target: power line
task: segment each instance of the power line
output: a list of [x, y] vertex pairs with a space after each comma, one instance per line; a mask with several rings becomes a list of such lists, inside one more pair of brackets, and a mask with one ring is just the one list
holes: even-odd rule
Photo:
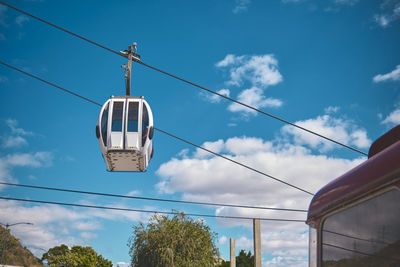
[[[187, 80], [158, 68], [145, 63], [139, 59], [133, 58], [134, 61], [142, 65], [164, 74], [181, 81], [204, 90], [238, 104], [246, 107], [260, 113], [285, 123], [314, 135], [347, 148], [364, 155], [368, 157], [368, 154], [353, 147], [347, 145], [335, 140], [301, 126], [279, 117], [271, 114], [259, 109], [224, 95], [193, 82]], [[24, 14], [40, 21], [51, 26], [88, 42], [120, 56], [127, 57], [127, 55], [114, 50], [98, 43], [90, 40], [82, 36], [72, 32], [66, 29], [49, 22], [11, 5], [0, 0], [0, 3], [6, 6]]]
[[[314, 194], [306, 190], [291, 184], [275, 177], [260, 171], [249, 166], [234, 160], [212, 151], [195, 144], [182, 138], [176, 136], [172, 134], [157, 128], [153, 128], [156, 130], [186, 143], [201, 149], [215, 155], [230, 161], [240, 166], [244, 167], [257, 173], [265, 176], [279, 182], [284, 184], [301, 191], [313, 196]], [[34, 75], [32, 75], [15, 67], [10, 66], [10, 65], [0, 61], [0, 63], [15, 70], [22, 72], [20, 73], [28, 74], [29, 76], [44, 82], [57, 88], [72, 94], [73, 95], [81, 98], [99, 106], [103, 106], [101, 104], [91, 100], [78, 94], [71, 91], [63, 88], [50, 82], [45, 81], [45, 80]]]
[[235, 207], [238, 208], [261, 209], [268, 210], [284, 211], [303, 212], [307, 212], [307, 210], [297, 209], [275, 208], [270, 207], [254, 206], [245, 205], [225, 204], [221, 203], [201, 202], [191, 201], [177, 200], [157, 198], [148, 197], [132, 196], [118, 194], [104, 193], [88, 191], [76, 190], [70, 189], [49, 187], [19, 184], [3, 182], [0, 182], [0, 184], [4, 185], [20, 187], [36, 189], [55, 191], [75, 193], [82, 194], [103, 196], [112, 197], [145, 200], [152, 201], [169, 202], [187, 204], [191, 204], [212, 206]]
[[101, 107], [102, 105], [88, 98], [82, 96], [76, 93], [66, 89], [53, 83], [47, 81], [39, 77], [22, 70], [22, 69], [17, 68], [8, 64], [4, 62], [0, 61], [0, 64], [2, 64], [8, 67], [24, 74], [31, 77], [36, 79], [47, 84], [57, 88], [63, 91], [80, 98], [85, 100], [89, 102], [97, 105]]
[[[69, 206], [78, 207], [98, 209], [113, 210], [122, 211], [135, 212], [150, 213], [167, 214], [171, 215], [175, 214], [179, 214], [182, 212], [176, 212], [172, 211], [170, 212], [166, 211], [148, 210], [136, 209], [124, 208], [105, 206], [78, 204], [62, 202], [45, 201], [28, 199], [24, 199], [9, 197], [4, 197], [0, 196], [0, 199], [17, 201], [33, 203], [50, 204], [55, 205]], [[251, 220], [256, 218], [251, 217], [233, 216], [218, 215], [204, 214], [188, 213], [184, 214], [188, 216], [200, 217], [217, 218], [228, 219], [232, 219]], [[290, 219], [265, 218], [264, 218], [259, 218], [260, 220], [267, 221], [293, 222], [300, 222], [304, 223], [304, 220]]]

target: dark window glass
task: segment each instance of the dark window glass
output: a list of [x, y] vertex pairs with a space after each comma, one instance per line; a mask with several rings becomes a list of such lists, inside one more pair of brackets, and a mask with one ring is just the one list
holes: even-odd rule
[[108, 128], [107, 130], [108, 124], [108, 109], [109, 105], [108, 103], [104, 109], [101, 120], [101, 132], [104, 145], [105, 147], [107, 144], [107, 136]]
[[117, 131], [122, 132], [122, 126], [123, 110], [124, 102], [114, 102], [113, 106], [112, 121], [112, 131]]
[[327, 218], [324, 223], [322, 231], [322, 256], [323, 266], [353, 267], [364, 266], [400, 266], [400, 190], [392, 190], [337, 213]]
[[143, 101], [142, 123], [142, 146], [144, 145], [147, 137], [148, 132], [147, 129], [149, 125], [149, 118], [148, 111], [146, 106]]
[[129, 102], [128, 117], [128, 126], [127, 131], [130, 132], [138, 132], [138, 115], [139, 103], [137, 102]]

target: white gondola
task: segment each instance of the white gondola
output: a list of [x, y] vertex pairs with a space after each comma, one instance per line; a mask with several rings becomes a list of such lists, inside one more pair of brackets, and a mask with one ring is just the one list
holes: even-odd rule
[[154, 131], [153, 124], [153, 116], [150, 107], [143, 97], [125, 96], [111, 97], [103, 106], [99, 115], [96, 130], [96, 135], [98, 139], [105, 162], [109, 171], [145, 171], [153, 154], [153, 148], [152, 139]]

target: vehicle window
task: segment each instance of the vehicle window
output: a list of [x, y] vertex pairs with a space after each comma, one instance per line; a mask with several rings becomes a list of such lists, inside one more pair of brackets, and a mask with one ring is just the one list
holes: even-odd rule
[[138, 115], [139, 103], [137, 102], [129, 102], [128, 115], [128, 126], [127, 131], [130, 132], [138, 132]]
[[144, 145], [147, 137], [147, 128], [149, 125], [149, 120], [148, 111], [146, 106], [143, 102], [142, 117], [142, 146]]
[[108, 102], [104, 109], [101, 120], [101, 132], [104, 145], [105, 147], [107, 144], [107, 136], [108, 128], [107, 130], [108, 124], [108, 109], [109, 105]]
[[400, 191], [397, 189], [384, 193], [350, 208], [339, 212], [327, 218], [323, 224], [322, 233], [322, 260], [323, 266], [338, 266], [342, 267], [349, 266], [400, 266]]
[[124, 102], [114, 102], [113, 106], [112, 121], [112, 131], [122, 131], [122, 126], [123, 110]]

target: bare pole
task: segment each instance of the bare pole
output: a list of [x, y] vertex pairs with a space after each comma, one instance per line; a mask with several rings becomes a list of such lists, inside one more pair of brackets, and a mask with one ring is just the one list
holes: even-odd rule
[[261, 251], [261, 238], [260, 219], [253, 219], [253, 226], [254, 244], [254, 267], [262, 267], [262, 263], [261, 256], [262, 258]]
[[230, 238], [230, 267], [236, 267], [236, 261], [235, 244], [235, 240], [234, 238]]

